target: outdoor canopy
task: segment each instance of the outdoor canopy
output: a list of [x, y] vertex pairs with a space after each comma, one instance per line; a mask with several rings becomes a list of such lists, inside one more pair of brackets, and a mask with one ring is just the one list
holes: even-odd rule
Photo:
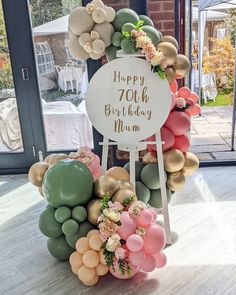
[[[203, 57], [204, 41], [205, 23], [206, 25], [207, 10], [224, 10], [229, 9], [236, 8], [236, 0], [199, 0], [198, 3], [198, 10], [199, 8], [198, 17], [198, 51], [199, 49], [198, 56], [198, 62], [199, 68], [198, 66], [199, 76], [199, 97], [201, 97], [201, 89], [200, 85], [202, 84], [202, 67]], [[234, 150], [235, 133], [236, 115], [236, 66], [235, 66], [234, 73], [234, 96], [232, 123], [231, 149]], [[236, 50], [235, 52], [235, 65], [236, 65]]]

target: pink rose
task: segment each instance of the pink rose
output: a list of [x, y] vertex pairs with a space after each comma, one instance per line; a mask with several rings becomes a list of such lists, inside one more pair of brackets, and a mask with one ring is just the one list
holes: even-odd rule
[[176, 102], [176, 106], [181, 109], [186, 107], [186, 102], [184, 98], [180, 97], [181, 98], [177, 98]]
[[125, 259], [125, 255], [126, 251], [121, 247], [120, 247], [116, 249], [115, 252], [115, 256], [118, 260], [121, 259]]
[[124, 208], [121, 203], [117, 202], [114, 202], [114, 203], [110, 201], [111, 202], [108, 202], [109, 209], [110, 208], [114, 209], [113, 210], [118, 212], [123, 210]]

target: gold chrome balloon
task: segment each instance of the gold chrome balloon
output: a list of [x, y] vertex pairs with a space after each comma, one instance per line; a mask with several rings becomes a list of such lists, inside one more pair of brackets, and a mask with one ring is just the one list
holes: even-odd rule
[[117, 182], [119, 189], [128, 189], [134, 192], [135, 191], [134, 188], [133, 184], [131, 182], [118, 180]]
[[38, 162], [34, 164], [33, 164], [30, 169], [28, 174], [28, 178], [31, 183], [36, 186], [41, 187], [42, 187], [42, 184], [43, 178], [46, 172], [49, 167], [48, 163], [42, 162]]
[[117, 180], [131, 181], [130, 180], [130, 176], [128, 172], [124, 168], [116, 166], [115, 166], [111, 168], [106, 172], [106, 175], [112, 177]]
[[178, 54], [177, 49], [174, 45], [168, 42], [158, 43], [157, 49], [161, 51], [162, 52], [164, 56], [167, 61], [168, 66], [172, 66], [176, 61], [177, 55]]
[[175, 72], [172, 67], [168, 67], [165, 69], [165, 73], [169, 84], [172, 84], [175, 79]]
[[48, 163], [49, 166], [51, 166], [55, 164], [56, 163], [61, 160], [68, 159], [68, 155], [67, 155], [63, 153], [59, 153], [57, 154], [51, 154], [47, 156], [44, 160], [44, 162]]
[[174, 63], [173, 67], [175, 71], [175, 75], [176, 79], [180, 79], [184, 78], [187, 73], [189, 72], [190, 68], [190, 64], [189, 60], [185, 55], [179, 54], [178, 55], [175, 64]]
[[156, 153], [152, 152], [148, 152], [144, 155], [143, 159], [143, 163], [147, 164], [152, 163], [157, 163], [157, 160]]
[[187, 152], [185, 155], [185, 162], [182, 171], [185, 176], [189, 176], [193, 174], [199, 167], [199, 158], [198, 160], [197, 156], [190, 152]]
[[133, 201], [137, 201], [137, 197], [133, 191], [129, 189], [119, 189], [114, 195], [112, 199], [113, 202], [118, 202], [122, 204], [123, 204], [123, 202], [127, 199], [132, 196], [134, 196], [134, 197]]
[[96, 225], [97, 225], [97, 222], [98, 218], [101, 214], [100, 208], [102, 199], [95, 199], [91, 201], [90, 201], [87, 206], [88, 218], [88, 220], [91, 224]]
[[97, 197], [102, 198], [103, 198], [105, 194], [109, 194], [112, 197], [114, 194], [119, 188], [119, 186], [116, 180], [114, 178], [104, 175], [106, 176], [102, 176], [97, 179], [94, 185], [94, 191]]
[[164, 42], [168, 42], [172, 44], [178, 49], [178, 42], [173, 36], [169, 35], [164, 35], [166, 36], [162, 36], [161, 39], [161, 43]]
[[176, 191], [182, 189], [185, 183], [185, 177], [182, 172], [178, 172], [170, 174], [169, 173], [167, 180], [167, 187], [172, 191]]
[[180, 171], [183, 167], [185, 162], [185, 158], [183, 154], [180, 150], [176, 149], [172, 149], [165, 152], [164, 152], [163, 156], [164, 160], [164, 166], [166, 171], [170, 173], [174, 173]]

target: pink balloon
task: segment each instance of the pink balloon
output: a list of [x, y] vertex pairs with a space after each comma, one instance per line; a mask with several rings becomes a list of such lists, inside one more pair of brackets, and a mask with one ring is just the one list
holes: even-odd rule
[[190, 145], [190, 141], [188, 136], [186, 135], [182, 135], [180, 136], [176, 136], [175, 139], [175, 143], [173, 147], [173, 149], [177, 149], [183, 152], [184, 153], [186, 153], [189, 149]]
[[145, 255], [143, 251], [139, 251], [137, 252], [129, 252], [129, 260], [131, 263], [132, 264], [135, 266], [139, 266], [143, 263], [145, 259]]
[[141, 250], [143, 246], [143, 240], [140, 235], [135, 234], [130, 235], [127, 239], [126, 244], [128, 249], [133, 252], [137, 252]]
[[175, 108], [176, 104], [176, 102], [177, 98], [176, 98], [175, 94], [172, 93], [172, 102], [171, 111]]
[[127, 211], [125, 211], [121, 213], [121, 220], [120, 218], [121, 225], [119, 227], [117, 232], [121, 238], [122, 239], [127, 240], [128, 237], [134, 233], [135, 233], [136, 229], [136, 223], [135, 219], [133, 219]]
[[153, 216], [152, 212], [148, 209], [144, 209], [141, 213], [136, 219], [137, 224], [142, 227], [145, 227], [150, 226], [153, 221]]
[[191, 93], [190, 89], [187, 87], [183, 87], [179, 89], [178, 93], [178, 97], [182, 97], [182, 98], [186, 99], [190, 97]]
[[178, 84], [176, 80], [174, 80], [170, 86], [171, 90], [174, 94], [177, 92], [178, 88]]
[[174, 111], [172, 112], [171, 112], [167, 120], [164, 125], [167, 128], [176, 136], [177, 136], [181, 135], [185, 133], [190, 129], [191, 123], [190, 119], [184, 112]]
[[190, 116], [196, 116], [200, 114], [201, 112], [201, 108], [199, 104], [197, 104], [193, 105], [193, 106], [186, 110], [186, 114]]
[[164, 231], [161, 226], [157, 224], [152, 224], [147, 231], [146, 236], [144, 240], [144, 243], [143, 250], [145, 254], [154, 255], [161, 251], [164, 247], [166, 242], [166, 239]]
[[165, 266], [167, 262], [167, 260], [166, 255], [162, 252], [159, 253], [155, 255], [154, 256], [155, 261], [156, 265], [157, 268], [161, 268]]
[[190, 98], [196, 103], [197, 103], [199, 99], [198, 95], [194, 92], [191, 92]]
[[153, 219], [152, 217], [152, 223], [155, 223], [158, 217], [157, 211], [155, 209], [151, 208], [149, 210], [152, 214]]
[[146, 272], [152, 272], [156, 267], [156, 263], [154, 257], [150, 255], [146, 255], [145, 259], [142, 265], [141, 266], [141, 270], [145, 271]]
[[[163, 126], [161, 129], [161, 138], [163, 142], [165, 142], [162, 146], [163, 151], [166, 151], [172, 148], [173, 145], [175, 140], [174, 137], [173, 133], [168, 129]], [[151, 151], [156, 151], [156, 145], [154, 144], [150, 145], [148, 145], [148, 150]], [[147, 141], [155, 141], [155, 135], [152, 136], [145, 140]]]
[[122, 274], [121, 273], [119, 269], [118, 261], [116, 261], [118, 260], [114, 261], [114, 271], [112, 265], [109, 269], [111, 274], [115, 277], [119, 279], [129, 279], [135, 275], [139, 270], [139, 266], [135, 266], [130, 263], [129, 262], [129, 266], [131, 269], [131, 273], [130, 275], [126, 273], [124, 275]]

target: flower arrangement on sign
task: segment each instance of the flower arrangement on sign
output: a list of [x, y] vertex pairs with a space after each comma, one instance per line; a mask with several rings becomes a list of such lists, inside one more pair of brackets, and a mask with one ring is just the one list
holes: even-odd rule
[[124, 53], [130, 54], [134, 54], [141, 51], [146, 59], [151, 63], [153, 71], [157, 73], [161, 78], [166, 79], [171, 83], [176, 79], [181, 79], [187, 74], [190, 68], [190, 64], [187, 57], [178, 53], [178, 42], [171, 36], [164, 36], [155, 28], [151, 19], [144, 15], [139, 15], [133, 10], [126, 8], [121, 9], [115, 12], [113, 8], [107, 6], [100, 0], [94, 0], [85, 7], [78, 7], [72, 12], [69, 18], [69, 31], [70, 39], [66, 45], [74, 58], [80, 60], [87, 60], [88, 58], [99, 59], [106, 54], [108, 60], [110, 61], [117, 58], [117, 51], [122, 49]]

